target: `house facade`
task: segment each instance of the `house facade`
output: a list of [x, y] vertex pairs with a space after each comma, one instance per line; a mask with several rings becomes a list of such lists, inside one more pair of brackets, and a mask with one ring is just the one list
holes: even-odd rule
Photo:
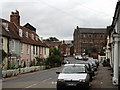
[[[25, 26], [21, 26], [20, 23], [20, 19], [19, 12], [16, 10], [15, 12], [11, 12], [10, 19], [10, 21], [9, 21], [2, 19], [2, 23], [0, 24], [2, 28], [1, 27], [2, 31], [2, 36], [1, 40], [3, 48], [3, 49], [7, 54], [7, 56], [4, 61], [3, 59], [3, 65], [4, 63], [3, 69], [8, 69], [8, 67], [11, 68], [16, 68], [20, 66], [24, 67], [28, 67], [31, 66], [32, 63], [36, 64], [37, 62], [36, 58], [38, 58], [45, 59], [49, 57], [49, 48], [45, 43], [40, 40], [39, 36], [36, 32], [36, 28], [35, 28], [31, 25], [27, 23]], [[3, 32], [4, 30], [4, 34]]]
[[107, 42], [108, 40], [106, 50], [107, 55], [106, 58], [107, 56], [110, 60], [110, 64], [113, 69], [113, 79], [112, 80], [114, 85], [116, 85], [120, 84], [120, 79], [119, 75], [120, 71], [119, 73], [120, 69], [120, 11], [119, 13], [120, 9], [120, 0], [118, 0], [115, 11], [112, 23], [112, 25], [108, 27], [108, 32], [109, 30], [108, 35]]
[[74, 54], [77, 55], [81, 55], [87, 50], [94, 48], [98, 51], [96, 52], [100, 54], [101, 53], [103, 48], [106, 44], [106, 37], [107, 39], [106, 31], [108, 31], [104, 28], [79, 28], [77, 25], [77, 27], [74, 31], [73, 38], [74, 36]]
[[[20, 38], [16, 31], [15, 32], [16, 28], [15, 25], [13, 23], [6, 20], [2, 19], [2, 37], [3, 49], [6, 53], [7, 55], [5, 59], [4, 61], [3, 59], [3, 69], [13, 68], [13, 67], [17, 68], [20, 60]], [[5, 38], [6, 37], [8, 38]]]
[[[8, 53], [8, 38], [9, 38], [9, 35], [3, 26], [2, 26], [2, 24], [0, 24], [0, 50], [1, 50], [1, 53], [0, 54], [1, 54], [1, 57], [3, 56], [3, 58], [1, 58], [1, 61], [3, 61], [3, 62], [1, 62], [4, 67], [3, 67], [3, 69], [7, 69], [7, 65], [8, 63], [7, 63], [7, 57], [5, 57], [7, 55], [3, 56], [2, 54], [3, 54], [3, 50], [6, 55]], [[5, 58], [4, 57], [5, 57]]]

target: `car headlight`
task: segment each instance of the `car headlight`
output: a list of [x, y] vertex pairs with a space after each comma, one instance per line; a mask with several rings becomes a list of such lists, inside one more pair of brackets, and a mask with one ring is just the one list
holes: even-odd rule
[[64, 79], [58, 79], [59, 82], [64, 82]]
[[85, 79], [80, 79], [79, 81], [81, 82], [85, 82]]

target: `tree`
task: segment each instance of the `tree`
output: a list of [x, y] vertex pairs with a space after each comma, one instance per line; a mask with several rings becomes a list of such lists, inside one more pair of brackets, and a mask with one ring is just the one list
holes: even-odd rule
[[46, 64], [52, 66], [50, 67], [60, 66], [61, 64], [61, 59], [60, 61], [61, 54], [60, 50], [56, 49], [57, 48], [53, 47], [51, 48], [50, 49], [50, 57], [47, 59]]
[[60, 40], [55, 37], [49, 37], [48, 39], [42, 40], [45, 41], [49, 41], [47, 42], [54, 41], [58, 41]]
[[89, 55], [91, 53], [97, 53], [97, 49], [95, 48], [90, 48], [85, 51], [86, 55]]

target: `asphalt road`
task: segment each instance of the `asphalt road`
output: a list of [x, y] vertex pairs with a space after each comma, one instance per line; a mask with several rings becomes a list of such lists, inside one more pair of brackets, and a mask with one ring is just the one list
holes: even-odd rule
[[[54, 68], [46, 70], [34, 72], [32, 73], [23, 74], [18, 76], [4, 79], [2, 83], [2, 88], [10, 88], [8, 89], [2, 89], [5, 90], [35, 90], [33, 89], [32, 88], [38, 89], [37, 90], [41, 88], [46, 88], [42, 90], [48, 89], [48, 90], [52, 89], [51, 88], [55, 90], [56, 90], [56, 86], [58, 74], [57, 76], [56, 71], [60, 71], [61, 70], [63, 66], [60, 67]], [[92, 87], [91, 85], [91, 89], [94, 88], [107, 88], [107, 86], [109, 86], [108, 88], [114, 88], [114, 86], [112, 84], [110, 75], [110, 71], [108, 71], [107, 67], [102, 67], [101, 65], [98, 69], [98, 71], [96, 73], [95, 77], [93, 77], [93, 81], [91, 83]], [[69, 57], [65, 59], [69, 60], [70, 63], [79, 63], [80, 61], [81, 60], [76, 60], [72, 57]], [[107, 77], [106, 79], [103, 77]], [[13, 89], [10, 89], [11, 88]]]
[[[36, 72], [30, 73], [25, 74], [10, 78], [8, 78], [4, 80], [3, 79], [2, 88], [22, 88], [22, 90], [24, 90], [30, 88], [56, 88], [56, 83], [58, 75], [56, 74], [56, 70], [57, 71], [61, 70], [62, 67], [57, 67], [59, 68], [54, 68], [46, 70]], [[65, 59], [67, 59], [72, 63], [77, 63], [77, 60], [73, 59], [75, 58], [69, 57], [67, 58]]]

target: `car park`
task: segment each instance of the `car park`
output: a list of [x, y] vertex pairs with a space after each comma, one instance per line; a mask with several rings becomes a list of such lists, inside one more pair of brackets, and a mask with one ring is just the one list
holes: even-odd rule
[[60, 75], [58, 75], [57, 85], [57, 89], [60, 89], [61, 90], [61, 88], [67, 88], [71, 87], [80, 88], [89, 88], [90, 80], [90, 76], [88, 71], [86, 65], [82, 64], [66, 64], [63, 69], [62, 72], [55, 72]]

